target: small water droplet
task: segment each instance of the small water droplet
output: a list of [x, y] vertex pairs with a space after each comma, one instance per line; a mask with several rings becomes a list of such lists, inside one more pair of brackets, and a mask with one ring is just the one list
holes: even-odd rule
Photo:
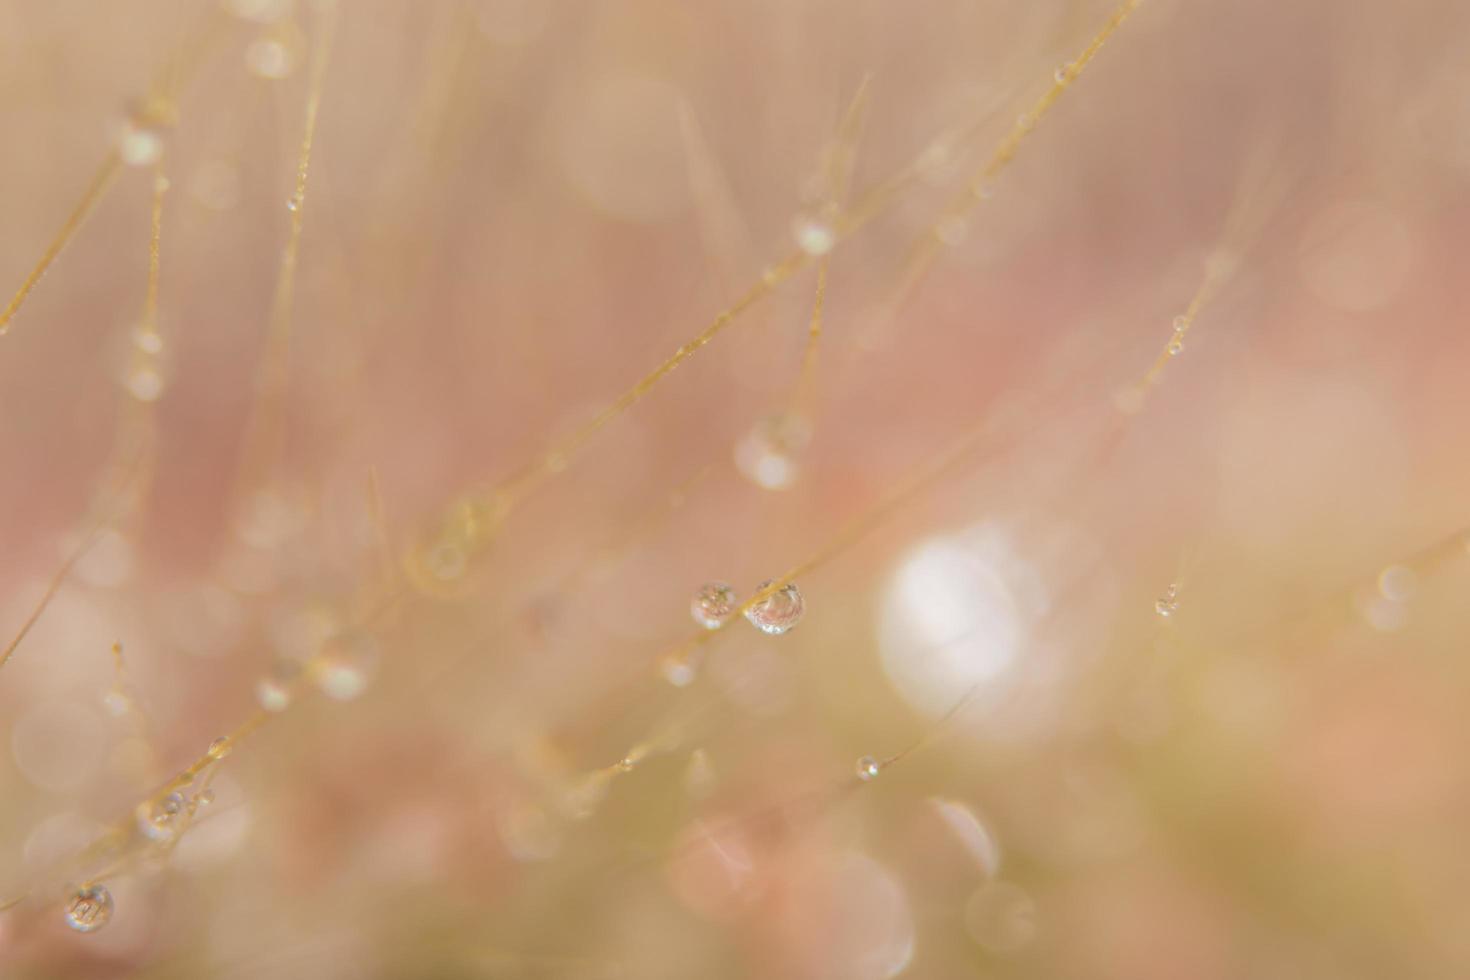
[[100, 929], [110, 921], [114, 908], [113, 898], [106, 887], [99, 884], [80, 889], [73, 893], [66, 903], [64, 911], [66, 924], [75, 931], [87, 933]]
[[738, 469], [752, 482], [764, 489], [781, 490], [790, 487], [795, 481], [798, 470], [796, 458], [810, 441], [811, 432], [809, 423], [801, 416], [789, 413], [782, 413], [762, 420], [735, 446], [735, 461]]
[[164, 386], [163, 376], [151, 361], [144, 361], [133, 366], [126, 378], [125, 384], [129, 393], [140, 402], [150, 403], [157, 400], [162, 394]]
[[139, 805], [135, 813], [139, 830], [149, 839], [160, 842], [170, 841], [178, 834], [186, 808], [182, 795], [175, 791], [159, 799], [147, 801]]
[[105, 693], [102, 699], [103, 706], [109, 715], [116, 718], [126, 715], [131, 708], [131, 699], [122, 691], [115, 688]]
[[882, 768], [880, 762], [872, 756], [863, 756], [857, 760], [855, 768], [857, 777], [864, 781], [871, 781], [878, 776]]
[[1180, 315], [1173, 318], [1172, 325], [1174, 330], [1181, 333], [1187, 330], [1190, 324], [1188, 317], [1184, 315]]
[[1182, 341], [1176, 337], [1168, 344], [1167, 351], [1170, 356], [1176, 356], [1181, 353], [1184, 348]]
[[225, 759], [232, 750], [232, 744], [229, 738], [222, 736], [215, 739], [209, 744], [207, 752], [210, 758], [217, 760]]
[[331, 636], [323, 645], [316, 659], [316, 679], [319, 687], [329, 698], [342, 701], [355, 699], [365, 691], [375, 673], [379, 657], [379, 648], [375, 637], [364, 630], [348, 630]]
[[696, 674], [696, 668], [689, 658], [683, 655], [675, 655], [665, 659], [660, 667], [661, 673], [668, 682], [676, 687], [687, 687], [694, 681]]
[[1179, 588], [1177, 584], [1170, 584], [1163, 595], [1156, 601], [1155, 610], [1158, 615], [1164, 618], [1170, 617], [1177, 611], [1179, 604], [1178, 598]]
[[145, 354], [156, 355], [162, 352], [164, 345], [162, 335], [152, 325], [145, 325], [137, 328], [133, 335], [133, 342], [137, 349]]
[[1054, 74], [1055, 81], [1060, 84], [1066, 82], [1070, 74], [1070, 66], [1064, 65], [1057, 68]]
[[270, 80], [277, 80], [287, 77], [294, 67], [294, 62], [290, 51], [285, 44], [275, 38], [260, 38], [251, 42], [245, 53], [245, 59], [248, 70], [258, 77]]
[[739, 604], [737, 595], [732, 586], [722, 582], [712, 582], [704, 585], [697, 590], [692, 599], [690, 608], [693, 619], [702, 627], [712, 630], [720, 628], [731, 616]]
[[299, 211], [300, 205], [300, 198], [294, 195], [286, 202], [287, 211], [294, 212]]
[[825, 255], [835, 246], [837, 238], [835, 229], [826, 215], [814, 214], [799, 215], [793, 222], [792, 233], [798, 247], [809, 256], [818, 257]]
[[193, 801], [197, 806], [207, 806], [213, 803], [215, 799], [215, 795], [213, 790], [207, 788], [202, 790], [194, 796]]
[[[783, 634], [798, 624], [804, 614], [804, 600], [795, 582], [789, 582], [746, 609], [745, 615], [749, 622], [765, 633], [775, 635]], [[768, 580], [756, 591], [763, 592], [776, 580]]]
[[268, 673], [257, 681], [256, 688], [257, 699], [263, 709], [273, 713], [278, 713], [287, 709], [292, 701], [294, 686], [300, 674], [300, 666], [296, 662], [282, 659], [277, 661]]

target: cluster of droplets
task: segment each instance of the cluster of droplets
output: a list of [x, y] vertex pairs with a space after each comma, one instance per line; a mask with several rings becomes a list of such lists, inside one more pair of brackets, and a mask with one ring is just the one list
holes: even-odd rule
[[[163, 338], [155, 323], [148, 322], [140, 325], [133, 331], [123, 382], [129, 394], [139, 402], [150, 403], [155, 401], [162, 395], [166, 380], [164, 361], [165, 346]], [[167, 179], [160, 177], [161, 186], [167, 187]]]
[[[144, 836], [155, 843], [166, 844], [175, 841], [187, 826], [198, 809], [213, 802], [213, 791], [204, 786], [191, 796], [175, 791], [140, 804], [135, 812], [138, 829]], [[211, 758], [218, 759], [229, 753], [227, 743], [216, 753], [215, 745], [221, 744], [224, 740], [217, 740], [210, 748]]]
[[1183, 339], [1190, 326], [1190, 319], [1183, 314], [1174, 318], [1173, 323], [1173, 334], [1166, 348], [1169, 356], [1176, 356], [1182, 352], [1184, 348]]
[[1179, 606], [1179, 585], [1171, 583], [1160, 598], [1155, 602], [1155, 611], [1161, 618], [1169, 618], [1176, 612]]
[[780, 413], [761, 420], [736, 444], [734, 456], [737, 467], [744, 476], [759, 487], [770, 490], [786, 490], [795, 482], [798, 470], [797, 458], [810, 442], [811, 428], [806, 419], [796, 413]]
[[[804, 599], [796, 583], [790, 581], [772, 590], [776, 580], [766, 580], [757, 590], [758, 595], [770, 591], [748, 606], [744, 612], [746, 619], [762, 632], [773, 635], [784, 634], [799, 623], [805, 612]], [[691, 614], [696, 623], [708, 630], [720, 629], [740, 607], [737, 593], [732, 586], [722, 582], [711, 582], [700, 587], [691, 599]]]
[[93, 884], [78, 889], [69, 896], [64, 907], [64, 916], [66, 924], [76, 932], [89, 933], [100, 929], [110, 921], [114, 908], [113, 898], [105, 885]]

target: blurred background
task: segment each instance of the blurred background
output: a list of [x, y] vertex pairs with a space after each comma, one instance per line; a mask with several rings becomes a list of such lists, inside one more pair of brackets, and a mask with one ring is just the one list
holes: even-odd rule
[[[1470, 203], [1470, 9], [1454, 0], [1140, 3], [1083, 69], [1078, 58], [1118, 8], [1109, 0], [710, 0], [677, 2], [14, 0], [0, 3], [0, 300], [21, 289], [0, 345], [0, 640], [17, 639], [0, 673], [0, 974], [6, 977], [1129, 978], [1463, 977], [1470, 973], [1469, 765], [1470, 637], [1470, 340], [1461, 253]], [[712, 324], [716, 334], [655, 383], [632, 387]], [[797, 595], [751, 597], [794, 569]], [[56, 241], [64, 244], [33, 289], [22, 286]]]

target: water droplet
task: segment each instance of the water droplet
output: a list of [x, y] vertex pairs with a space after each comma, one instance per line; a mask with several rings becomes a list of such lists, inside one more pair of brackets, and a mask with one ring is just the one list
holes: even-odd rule
[[213, 803], [215, 799], [215, 792], [211, 789], [207, 788], [202, 790], [193, 797], [194, 804], [198, 806], [207, 806]]
[[139, 401], [149, 403], [155, 401], [161, 396], [164, 386], [164, 380], [162, 375], [153, 363], [147, 361], [134, 365], [129, 372], [125, 382], [128, 392]]
[[86, 933], [95, 931], [106, 925], [112, 917], [114, 906], [113, 898], [107, 888], [101, 885], [92, 885], [74, 892], [67, 902], [64, 910], [66, 924], [75, 931]]
[[186, 809], [183, 796], [175, 791], [159, 799], [147, 801], [139, 805], [135, 813], [139, 829], [149, 839], [160, 842], [171, 841], [178, 833], [182, 825]]
[[322, 692], [332, 699], [343, 701], [355, 699], [365, 691], [375, 673], [379, 657], [379, 648], [374, 635], [361, 630], [349, 630], [334, 635], [323, 644], [316, 661], [316, 680]]
[[281, 41], [271, 38], [260, 38], [252, 42], [246, 49], [245, 59], [248, 70], [253, 74], [264, 79], [275, 80], [287, 77], [295, 66], [290, 50]]
[[232, 744], [229, 738], [222, 736], [215, 739], [209, 744], [207, 753], [211, 759], [220, 760], [226, 758], [232, 750]]
[[115, 688], [105, 693], [102, 699], [102, 705], [109, 715], [116, 718], [126, 715], [131, 708], [131, 699], [122, 691]]
[[156, 128], [134, 121], [129, 121], [123, 125], [118, 138], [118, 152], [125, 163], [135, 166], [147, 166], [156, 163], [161, 157], [163, 150], [163, 140], [161, 132]]
[[295, 212], [299, 210], [300, 206], [300, 198], [294, 195], [288, 199], [286, 206], [288, 211]]
[[1188, 317], [1184, 315], [1180, 315], [1173, 318], [1172, 325], [1174, 330], [1181, 333], [1187, 330], [1190, 324]]
[[694, 681], [696, 674], [696, 668], [690, 659], [684, 655], [674, 655], [665, 659], [660, 667], [661, 673], [668, 682], [676, 687], [686, 687]]
[[1404, 602], [1411, 598], [1418, 588], [1418, 576], [1412, 568], [1402, 565], [1392, 565], [1383, 569], [1378, 578], [1378, 589], [1381, 596], [1386, 599], [1397, 602]]
[[1182, 352], [1184, 345], [1177, 337], [1168, 344], [1167, 351], [1170, 356], [1176, 356]]
[[156, 328], [150, 325], [138, 326], [133, 335], [133, 341], [136, 348], [143, 353], [154, 355], [161, 353], [163, 346], [163, 338]]
[[815, 214], [803, 214], [794, 219], [792, 229], [793, 236], [799, 248], [809, 256], [816, 257], [826, 255], [835, 246], [837, 238], [835, 229], [830, 221], [825, 215]]
[[[804, 613], [804, 600], [796, 584], [790, 582], [765, 597], [746, 610], [745, 616], [751, 623], [763, 632], [774, 635], [783, 634], [798, 624]], [[776, 580], [768, 580], [756, 591], [763, 592]]]
[[257, 681], [256, 690], [257, 699], [263, 709], [273, 713], [278, 713], [288, 708], [293, 696], [294, 685], [300, 673], [300, 666], [293, 661], [279, 660], [272, 666], [271, 671]]
[[719, 628], [728, 620], [739, 604], [737, 595], [732, 586], [722, 582], [712, 582], [704, 585], [695, 593], [691, 601], [691, 614], [695, 622], [706, 629], [714, 630]]
[[735, 461], [738, 469], [751, 481], [764, 489], [775, 490], [786, 489], [794, 483], [797, 475], [796, 457], [809, 443], [811, 434], [810, 425], [799, 415], [783, 413], [762, 420], [735, 446]]
[[862, 781], [871, 781], [879, 775], [882, 767], [880, 762], [872, 756], [863, 756], [856, 761], [856, 776]]
[[1177, 611], [1179, 604], [1178, 600], [1179, 588], [1177, 584], [1170, 584], [1163, 595], [1156, 601], [1155, 610], [1158, 615], [1164, 618], [1170, 617]]
[[1071, 72], [1070, 66], [1064, 65], [1057, 68], [1054, 74], [1055, 81], [1060, 84], [1066, 82]]

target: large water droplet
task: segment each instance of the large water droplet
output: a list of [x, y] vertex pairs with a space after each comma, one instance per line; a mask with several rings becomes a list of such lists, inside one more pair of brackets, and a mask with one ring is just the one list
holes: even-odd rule
[[74, 930], [85, 933], [96, 931], [106, 925], [112, 917], [114, 906], [112, 897], [107, 888], [101, 885], [93, 885], [78, 890], [71, 895], [65, 906], [65, 920], [68, 926]]
[[[752, 624], [765, 633], [775, 635], [783, 634], [798, 624], [804, 614], [804, 600], [795, 582], [790, 582], [761, 599], [746, 610], [745, 616]], [[769, 580], [760, 586], [758, 593], [763, 592], [773, 584], [775, 580]]]

